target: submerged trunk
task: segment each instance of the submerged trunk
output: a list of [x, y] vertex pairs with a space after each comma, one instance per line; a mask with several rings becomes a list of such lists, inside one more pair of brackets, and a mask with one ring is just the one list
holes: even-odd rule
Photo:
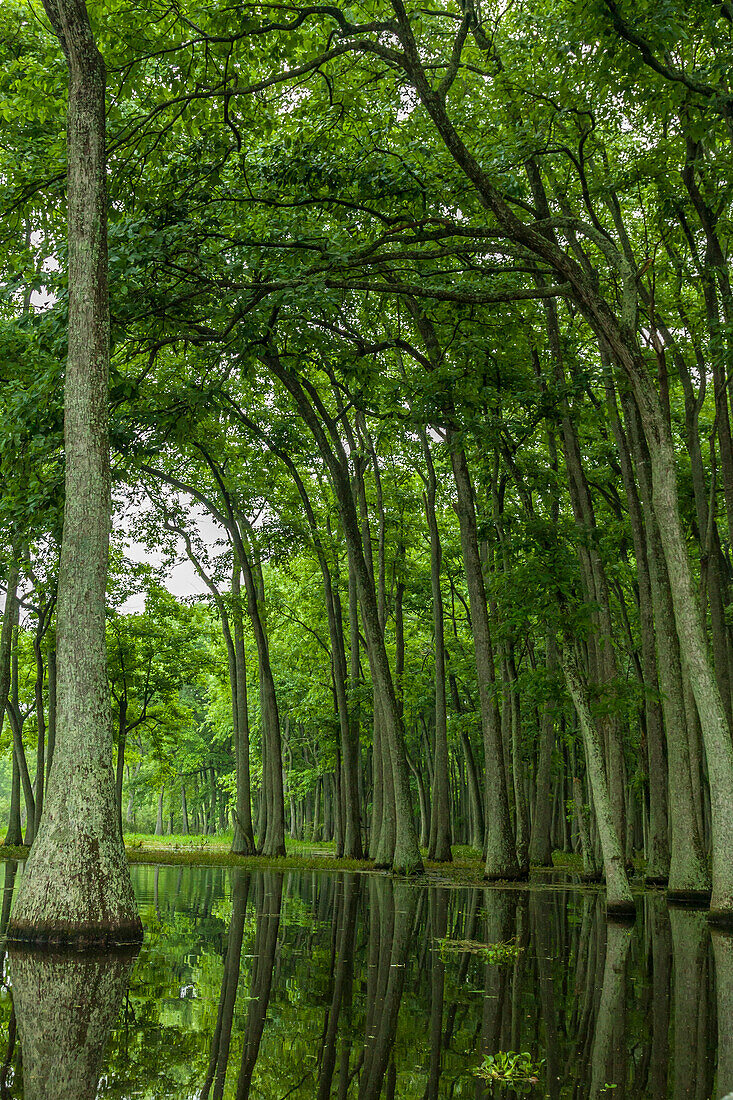
[[111, 504], [107, 426], [109, 343], [106, 230], [105, 65], [95, 43], [84, 4], [73, 0], [46, 0], [46, 10], [68, 60], [70, 79], [67, 121], [69, 282], [68, 354], [65, 387], [65, 505], [58, 587], [57, 628], [58, 668], [58, 733], [43, 819], [21, 882], [8, 933], [10, 939], [37, 942], [107, 943], [138, 942], [143, 935], [118, 824], [112, 763], [112, 731], [105, 645], [105, 601]]

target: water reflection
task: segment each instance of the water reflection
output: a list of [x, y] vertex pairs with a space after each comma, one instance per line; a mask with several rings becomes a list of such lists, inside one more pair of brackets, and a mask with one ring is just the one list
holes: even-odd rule
[[133, 956], [87, 956], [26, 951], [12, 948], [9, 957], [12, 979], [13, 1005], [22, 1057], [22, 1080], [25, 1100], [92, 1100], [98, 1095], [103, 1057], [112, 1026], [116, 1020], [127, 988]]
[[[605, 923], [601, 894], [563, 889], [426, 889], [380, 876], [258, 873], [209, 869], [135, 867], [133, 871], [147, 938], [130, 977], [130, 960], [10, 954], [0, 978], [0, 1098], [170, 1097], [176, 1100], [282, 1100], [441, 1100], [514, 1100], [521, 1095], [563, 1100], [719, 1100], [733, 1091], [733, 938], [721, 931], [710, 932], [700, 912], [667, 909], [661, 894], [644, 897], [634, 928]], [[476, 1074], [486, 1059], [511, 1070], [513, 1056], [525, 1053], [528, 1079], [501, 1084]], [[14, 867], [6, 863], [2, 913], [12, 892]]]

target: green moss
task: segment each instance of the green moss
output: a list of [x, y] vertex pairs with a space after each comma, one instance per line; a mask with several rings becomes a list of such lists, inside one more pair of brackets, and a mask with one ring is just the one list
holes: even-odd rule
[[31, 848], [27, 846], [0, 846], [0, 861], [11, 860], [25, 860], [28, 856]]
[[[368, 859], [360, 861], [335, 857], [333, 843], [310, 844], [286, 839], [286, 856], [281, 858], [235, 855], [230, 852], [231, 834], [213, 836], [155, 836], [151, 834], [125, 834], [125, 845], [129, 863], [177, 865], [229, 866], [255, 870], [344, 872], [381, 874]], [[484, 865], [480, 853], [470, 847], [456, 845], [453, 849], [453, 862], [441, 863], [425, 860], [425, 873], [411, 880], [421, 884], [448, 887], [483, 886]], [[553, 857], [556, 870], [574, 872], [582, 869], [582, 858], [555, 851]], [[4, 847], [0, 844], [0, 860], [26, 860], [30, 849], [26, 847]], [[544, 876], [539, 871], [532, 876], [536, 885], [542, 885]], [[526, 888], [527, 884], [509, 884], [518, 889]], [[583, 889], [594, 889], [583, 884]]]
[[552, 854], [553, 868], [581, 873], [583, 870], [583, 861], [581, 853], [571, 853], [555, 850]]
[[177, 849], [170, 847], [138, 844], [126, 847], [129, 863], [148, 863], [229, 866], [252, 870], [307, 870], [364, 872], [375, 870], [369, 861], [342, 859], [320, 854], [290, 854], [280, 858], [268, 858], [257, 856], [243, 856], [233, 854], [222, 846], [210, 846], [204, 849], [196, 848]]

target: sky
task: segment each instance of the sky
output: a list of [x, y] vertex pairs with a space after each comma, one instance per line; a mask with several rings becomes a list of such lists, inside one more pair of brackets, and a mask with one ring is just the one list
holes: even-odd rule
[[[187, 557], [183, 540], [178, 539], [178, 553], [175, 564], [166, 576], [164, 582], [169, 591], [178, 598], [201, 596], [209, 594], [208, 590], [196, 572], [194, 567]], [[214, 547], [226, 537], [222, 528], [214, 522], [205, 510], [199, 507], [189, 505], [189, 513], [194, 516], [200, 539], [208, 547]], [[161, 566], [164, 556], [151, 551], [146, 545], [137, 541], [128, 533], [125, 540], [125, 556], [133, 562], [148, 563], [154, 566]], [[144, 594], [131, 596], [119, 609], [124, 613], [138, 612], [144, 609]], [[127, 521], [129, 531], [132, 517], [128, 514]]]

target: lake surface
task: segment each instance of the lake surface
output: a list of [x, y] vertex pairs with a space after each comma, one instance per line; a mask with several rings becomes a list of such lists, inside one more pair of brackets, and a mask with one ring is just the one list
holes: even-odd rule
[[[258, 872], [214, 868], [133, 866], [132, 874], [147, 935], [137, 959], [13, 954], [4, 957], [0, 1001], [0, 1099], [83, 1100], [99, 1097], [162, 1100], [255, 1100], [348, 1100], [518, 1097], [718, 1100], [733, 1091], [733, 938], [709, 930], [701, 913], [668, 909], [661, 895], [640, 896], [635, 926], [606, 925], [600, 894], [560, 886], [511, 890], [412, 886], [380, 876]], [[492, 1068], [524, 1078], [505, 1085], [476, 1075], [489, 1055]], [[6, 911], [15, 866], [4, 864]]]

